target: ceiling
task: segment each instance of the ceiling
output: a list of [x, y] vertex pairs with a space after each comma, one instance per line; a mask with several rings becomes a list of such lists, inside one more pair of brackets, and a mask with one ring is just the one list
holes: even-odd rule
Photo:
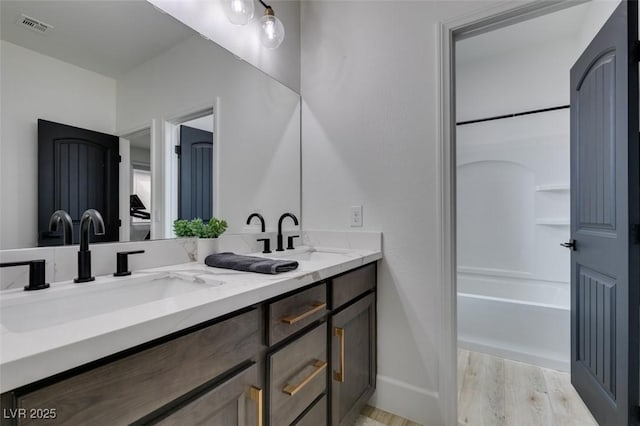
[[[128, 71], [189, 38], [196, 32], [166, 14], [162, 13], [145, 0], [66, 0], [22, 1], [0, 0], [0, 34], [2, 39], [40, 53], [116, 79]], [[55, 27], [43, 35], [15, 23], [22, 14]]]
[[525, 45], [533, 45], [546, 43], [556, 40], [567, 38], [577, 38], [584, 21], [588, 6], [588, 2], [577, 6], [570, 7], [562, 10], [508, 26], [456, 42], [456, 63], [465, 63], [485, 57], [499, 54], [521, 48]]

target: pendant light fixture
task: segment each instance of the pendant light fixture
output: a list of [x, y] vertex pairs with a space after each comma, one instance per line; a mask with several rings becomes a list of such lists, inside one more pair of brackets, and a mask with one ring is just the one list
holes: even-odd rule
[[[279, 47], [284, 39], [285, 31], [283, 24], [275, 15], [273, 8], [262, 0], [258, 0], [265, 9], [264, 15], [259, 20], [257, 27], [258, 36], [263, 46], [269, 49], [275, 49]], [[224, 0], [225, 13], [230, 22], [235, 25], [245, 25], [249, 23], [254, 15], [254, 0]]]
[[253, 18], [255, 9], [254, 4], [254, 0], [225, 0], [224, 4], [227, 17], [232, 24], [237, 25], [246, 25]]
[[258, 0], [265, 8], [264, 14], [260, 19], [258, 27], [258, 35], [264, 47], [271, 49], [278, 48], [284, 39], [285, 31], [283, 24], [275, 15], [271, 6], [264, 4], [262, 0]]

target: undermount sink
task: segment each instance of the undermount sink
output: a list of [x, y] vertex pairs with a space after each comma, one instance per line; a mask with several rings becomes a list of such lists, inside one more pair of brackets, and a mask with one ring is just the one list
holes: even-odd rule
[[277, 259], [316, 262], [330, 262], [344, 260], [346, 255], [347, 257], [349, 252], [336, 250], [330, 250], [318, 248], [303, 248], [292, 250], [286, 250], [283, 252], [274, 252], [263, 256]]
[[197, 275], [187, 274], [157, 273], [127, 278], [107, 278], [103, 281], [99, 280], [88, 284], [62, 284], [37, 292], [19, 292], [1, 297], [0, 303], [0, 324], [10, 332], [25, 332], [62, 324], [116, 311], [147, 303], [175, 297], [185, 294], [202, 290], [222, 284], [219, 280], [202, 279]]

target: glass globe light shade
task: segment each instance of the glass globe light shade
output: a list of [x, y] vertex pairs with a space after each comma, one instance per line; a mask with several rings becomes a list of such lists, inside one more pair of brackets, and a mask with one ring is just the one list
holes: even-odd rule
[[274, 14], [272, 8], [267, 8], [264, 15], [260, 19], [258, 30], [260, 41], [266, 48], [273, 49], [278, 48], [284, 39], [285, 31], [283, 24]]
[[225, 12], [230, 22], [235, 25], [245, 25], [253, 18], [255, 9], [254, 4], [254, 0], [225, 0]]

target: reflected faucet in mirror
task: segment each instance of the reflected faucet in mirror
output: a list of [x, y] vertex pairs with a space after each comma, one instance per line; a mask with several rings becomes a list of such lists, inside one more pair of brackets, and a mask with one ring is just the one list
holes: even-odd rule
[[251, 213], [247, 219], [246, 224], [249, 225], [250, 225], [251, 221], [254, 217], [257, 217], [259, 220], [261, 224], [261, 232], [263, 232], [264, 233], [266, 229], [265, 221], [262, 215], [258, 213]]
[[91, 274], [91, 253], [89, 249], [89, 229], [92, 222], [95, 235], [105, 235], [105, 228], [102, 216], [96, 209], [88, 209], [82, 215], [80, 223], [80, 249], [78, 253], [78, 276], [73, 282], [80, 283], [92, 281], [95, 279]]
[[73, 225], [71, 216], [64, 210], [57, 210], [51, 215], [49, 223], [49, 232], [57, 232], [59, 228], [60, 223], [64, 224], [63, 225], [63, 231], [64, 245], [73, 245]]

